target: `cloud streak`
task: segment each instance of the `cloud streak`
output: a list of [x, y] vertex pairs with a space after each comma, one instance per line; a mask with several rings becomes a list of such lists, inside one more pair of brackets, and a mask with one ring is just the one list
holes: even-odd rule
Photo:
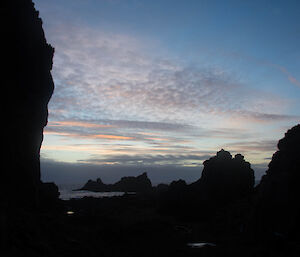
[[277, 149], [277, 141], [275, 140], [264, 140], [262, 141], [246, 141], [234, 142], [226, 144], [225, 148], [226, 147], [231, 149], [231, 151], [238, 152], [243, 152], [241, 153], [253, 151], [258, 152], [275, 152]]
[[203, 154], [196, 155], [188, 154], [180, 154], [174, 155], [168, 154], [166, 155], [140, 154], [136, 155], [108, 155], [101, 158], [91, 158], [87, 160], [79, 160], [80, 162], [98, 164], [127, 165], [134, 165], [132, 166], [140, 165], [138, 166], [144, 165], [151, 166], [164, 165], [193, 166], [197, 166], [202, 165], [202, 161], [207, 159], [211, 157], [211, 155]]
[[300, 81], [297, 80], [285, 67], [278, 65], [270, 64], [279, 70], [284, 74], [285, 74], [290, 82], [295, 85], [299, 87], [300, 87]]

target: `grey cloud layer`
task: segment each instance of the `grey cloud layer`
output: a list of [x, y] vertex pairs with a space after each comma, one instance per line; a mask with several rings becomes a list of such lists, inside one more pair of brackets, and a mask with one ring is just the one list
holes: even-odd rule
[[[56, 162], [52, 160], [41, 158], [41, 166], [43, 170], [48, 171], [42, 173], [42, 181], [55, 181], [58, 185], [67, 184], [73, 184], [78, 183], [77, 188], [81, 186], [89, 179], [95, 179], [99, 177], [106, 183], [114, 183], [124, 176], [135, 176], [140, 174], [143, 172], [147, 172], [154, 185], [160, 183], [169, 183], [173, 180], [183, 179], [190, 183], [195, 181], [201, 177], [202, 167], [197, 166], [195, 167], [185, 167], [173, 165], [153, 166], [111, 165], [88, 164], [84, 163], [70, 163]], [[267, 169], [266, 164], [257, 164], [251, 166], [255, 171], [255, 175], [256, 179], [260, 179]]]
[[226, 146], [236, 152], [256, 151], [261, 152], [275, 152], [277, 149], [277, 142], [279, 141], [273, 140], [264, 140], [262, 141], [249, 141], [235, 142], [227, 144]]
[[[71, 126], [68, 126], [64, 123], [58, 127], [59, 122], [49, 122], [45, 130], [46, 132], [53, 133], [58, 133], [64, 136], [75, 137], [79, 135], [87, 137], [99, 134], [106, 134], [119, 136], [120, 135], [128, 137], [132, 137], [133, 140], [138, 140], [160, 146], [162, 144], [159, 139], [170, 141], [174, 141], [173, 145], [181, 142], [195, 140], [203, 138], [217, 138], [238, 139], [242, 139], [252, 134], [250, 132], [245, 130], [236, 128], [228, 129], [220, 127], [219, 129], [209, 129], [185, 124], [161, 122], [134, 121], [124, 120], [110, 120], [106, 119], [94, 120], [80, 120], [68, 120], [65, 122], [71, 122]], [[103, 125], [103, 127], [97, 127], [97, 125]], [[88, 126], [92, 124], [96, 126]], [[164, 146], [167, 142], [163, 142]], [[79, 124], [76, 127], [76, 122]], [[180, 144], [176, 146], [179, 148]]]
[[101, 158], [93, 158], [86, 160], [82, 160], [82, 162], [91, 163], [98, 163], [100, 164], [109, 163], [121, 165], [147, 165], [151, 166], [164, 165], [173, 165], [184, 166], [184, 164], [191, 164], [195, 166], [201, 165], [203, 160], [209, 159], [212, 155], [204, 154], [199, 155], [185, 154], [181, 154], [173, 155], [169, 154], [165, 155], [143, 155], [116, 155], [110, 156], [108, 155]]

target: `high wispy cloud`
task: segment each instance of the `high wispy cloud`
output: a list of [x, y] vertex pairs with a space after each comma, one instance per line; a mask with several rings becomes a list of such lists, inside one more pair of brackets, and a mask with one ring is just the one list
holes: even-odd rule
[[159, 58], [153, 57], [149, 47], [150, 43], [126, 35], [114, 34], [81, 27], [61, 27], [50, 30], [52, 42], [56, 49], [53, 73], [56, 85], [56, 89], [50, 104], [50, 119], [55, 120], [65, 120], [77, 118], [84, 119], [117, 119], [115, 120], [174, 122], [197, 125], [210, 123], [214, 124], [217, 119], [226, 119], [231, 118], [245, 122], [270, 122], [296, 118], [283, 113], [287, 103], [280, 97], [250, 90], [231, 74], [217, 67], [206, 68], [195, 66], [190, 66], [170, 58]]

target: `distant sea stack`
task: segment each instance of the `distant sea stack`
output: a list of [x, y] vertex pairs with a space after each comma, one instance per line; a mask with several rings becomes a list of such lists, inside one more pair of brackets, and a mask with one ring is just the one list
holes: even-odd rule
[[79, 190], [84, 190], [96, 192], [143, 192], [150, 191], [152, 188], [152, 184], [149, 178], [148, 177], [146, 172], [136, 177], [130, 176], [126, 177], [122, 177], [120, 181], [119, 181], [114, 184], [104, 184], [100, 178], [99, 177], [96, 181], [90, 180]]
[[300, 123], [286, 132], [284, 138], [280, 139], [278, 143], [278, 150], [274, 153], [271, 161], [268, 166], [269, 167], [257, 188], [258, 196], [256, 210], [256, 224], [257, 234], [264, 235], [265, 233], [285, 237], [299, 238], [300, 220], [300, 206], [299, 202], [300, 188]]
[[42, 26], [42, 21], [31, 0], [15, 0], [13, 1], [4, 1], [2, 4], [1, 18], [3, 27], [1, 40], [3, 45], [2, 65], [4, 64], [3, 76], [7, 78], [7, 82], [4, 77], [1, 85], [3, 100], [5, 102], [4, 113], [5, 128], [4, 141], [3, 166], [5, 167], [1, 172], [2, 189], [1, 198], [1, 202], [9, 206], [20, 206], [31, 207], [36, 206], [38, 199], [38, 192], [41, 185], [40, 174], [40, 149], [43, 138], [43, 128], [47, 125], [48, 112], [47, 105], [54, 90], [54, 86], [51, 73], [54, 48], [47, 43]]

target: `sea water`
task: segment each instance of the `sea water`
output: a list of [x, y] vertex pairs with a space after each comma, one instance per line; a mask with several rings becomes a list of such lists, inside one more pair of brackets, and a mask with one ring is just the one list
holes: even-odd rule
[[60, 194], [59, 198], [63, 200], [78, 199], [85, 197], [90, 197], [101, 198], [106, 197], [121, 196], [125, 194], [124, 192], [94, 192], [82, 190], [78, 191], [74, 191], [74, 190], [79, 188], [82, 186], [80, 185], [58, 185]]

